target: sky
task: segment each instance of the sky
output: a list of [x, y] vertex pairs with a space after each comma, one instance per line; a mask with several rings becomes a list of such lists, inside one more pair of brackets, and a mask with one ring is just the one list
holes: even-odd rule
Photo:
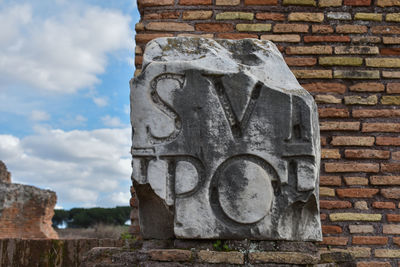
[[56, 208], [91, 207], [110, 207], [129, 205], [131, 168], [130, 161], [131, 131], [129, 117], [129, 81], [134, 75], [134, 25], [139, 19], [135, 0], [0, 0], [0, 159], [6, 164], [14, 183], [27, 184], [56, 191], [58, 199]]

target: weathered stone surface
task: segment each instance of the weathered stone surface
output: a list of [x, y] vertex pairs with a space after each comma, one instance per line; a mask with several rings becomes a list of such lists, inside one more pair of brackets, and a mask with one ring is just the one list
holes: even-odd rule
[[318, 256], [314, 256], [309, 254], [296, 252], [253, 252], [249, 254], [249, 260], [252, 264], [259, 263], [278, 263], [299, 264], [314, 264], [318, 263], [320, 259]]
[[[60, 267], [83, 266], [87, 267], [92, 265], [81, 265], [87, 252], [93, 248], [97, 247], [108, 247], [108, 252], [117, 250], [117, 248], [111, 248], [109, 247], [122, 246], [124, 242], [122, 240], [102, 239], [65, 239], [61, 240], [49, 239], [0, 239], [0, 266], [7, 266], [30, 267], [34, 266], [49, 267], [55, 266]], [[103, 253], [101, 259], [105, 261], [102, 266], [109, 266], [110, 261], [108, 260]], [[95, 259], [99, 261], [100, 257]], [[108, 257], [111, 253], [107, 253]]]
[[285, 63], [282, 56], [274, 44], [268, 41], [246, 39], [238, 41], [180, 37], [155, 39], [147, 45], [143, 58], [143, 72], [131, 82], [131, 104], [133, 132], [133, 181], [139, 201], [140, 220], [142, 233], [145, 238], [166, 238], [175, 236], [179, 238], [313, 240], [321, 240], [321, 230], [318, 208], [318, 185], [320, 158], [320, 144], [317, 109], [311, 95], [301, 87]]
[[1, 182], [6, 183], [11, 183], [11, 175], [7, 170], [7, 168], [5, 164], [0, 160], [0, 184]]
[[51, 220], [54, 214], [54, 208], [57, 198], [55, 193], [49, 190], [42, 190], [32, 186], [18, 184], [4, 183], [0, 183], [0, 238], [58, 238], [57, 234], [52, 227], [52, 222]]

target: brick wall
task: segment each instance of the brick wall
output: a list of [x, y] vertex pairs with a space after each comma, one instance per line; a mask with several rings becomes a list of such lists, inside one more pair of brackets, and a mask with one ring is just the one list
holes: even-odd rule
[[307, 0], [139, 0], [138, 4], [142, 19], [136, 26], [136, 74], [140, 73], [142, 54], [146, 43], [155, 37], [170, 36], [200, 36], [212, 38], [255, 38], [274, 41], [285, 57], [287, 63], [301, 83], [315, 98], [319, 106], [322, 153], [321, 182], [321, 214], [324, 236], [321, 249], [348, 249], [358, 258], [358, 266], [400, 266], [400, 122], [400, 18], [400, 0]]

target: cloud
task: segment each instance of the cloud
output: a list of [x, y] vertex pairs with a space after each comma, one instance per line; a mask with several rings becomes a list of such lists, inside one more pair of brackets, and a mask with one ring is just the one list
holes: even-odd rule
[[111, 197], [110, 197], [113, 201], [114, 203], [118, 203], [120, 204], [116, 204], [121, 206], [126, 205], [126, 199], [130, 199], [131, 196], [128, 189], [124, 192], [118, 192], [111, 194]]
[[33, 110], [31, 113], [31, 119], [35, 121], [46, 121], [50, 119], [50, 115], [47, 112], [38, 110]]
[[94, 97], [92, 98], [94, 103], [98, 106], [100, 107], [104, 107], [108, 105], [108, 99], [105, 97]]
[[41, 90], [59, 93], [71, 93], [83, 88], [88, 88], [99, 82], [98, 75], [104, 73], [107, 63], [107, 55], [113, 52], [131, 48], [133, 35], [130, 29], [130, 17], [124, 15], [119, 11], [90, 6], [76, 7], [47, 18], [34, 13], [32, 8], [28, 3], [19, 5], [7, 6], [0, 10], [0, 24], [2, 29], [0, 33], [0, 86], [21, 83], [29, 87], [33, 87]]
[[50, 129], [42, 128], [36, 134], [21, 138], [10, 135], [0, 135], [0, 157], [6, 164], [12, 175], [13, 181], [38, 186], [56, 191], [58, 198], [58, 205], [68, 208], [76, 206], [86, 207], [95, 206], [102, 206], [129, 205], [129, 194], [121, 194], [121, 192], [129, 192], [130, 177], [131, 173], [129, 147], [130, 149], [131, 137], [130, 128], [118, 129], [100, 129], [89, 131], [65, 131], [57, 129]]
[[126, 125], [122, 123], [119, 117], [113, 117], [109, 115], [107, 115], [101, 118], [101, 119], [104, 125], [108, 127], [126, 127]]

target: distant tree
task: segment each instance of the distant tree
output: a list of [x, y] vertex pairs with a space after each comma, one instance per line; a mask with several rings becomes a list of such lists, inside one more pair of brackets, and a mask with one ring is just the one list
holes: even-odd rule
[[58, 225], [67, 224], [67, 227], [72, 228], [88, 228], [100, 223], [112, 225], [123, 225], [129, 219], [130, 215], [130, 209], [129, 205], [124, 207], [108, 208], [74, 208], [70, 210], [55, 210], [55, 214], [53, 218], [53, 226], [57, 227]]

